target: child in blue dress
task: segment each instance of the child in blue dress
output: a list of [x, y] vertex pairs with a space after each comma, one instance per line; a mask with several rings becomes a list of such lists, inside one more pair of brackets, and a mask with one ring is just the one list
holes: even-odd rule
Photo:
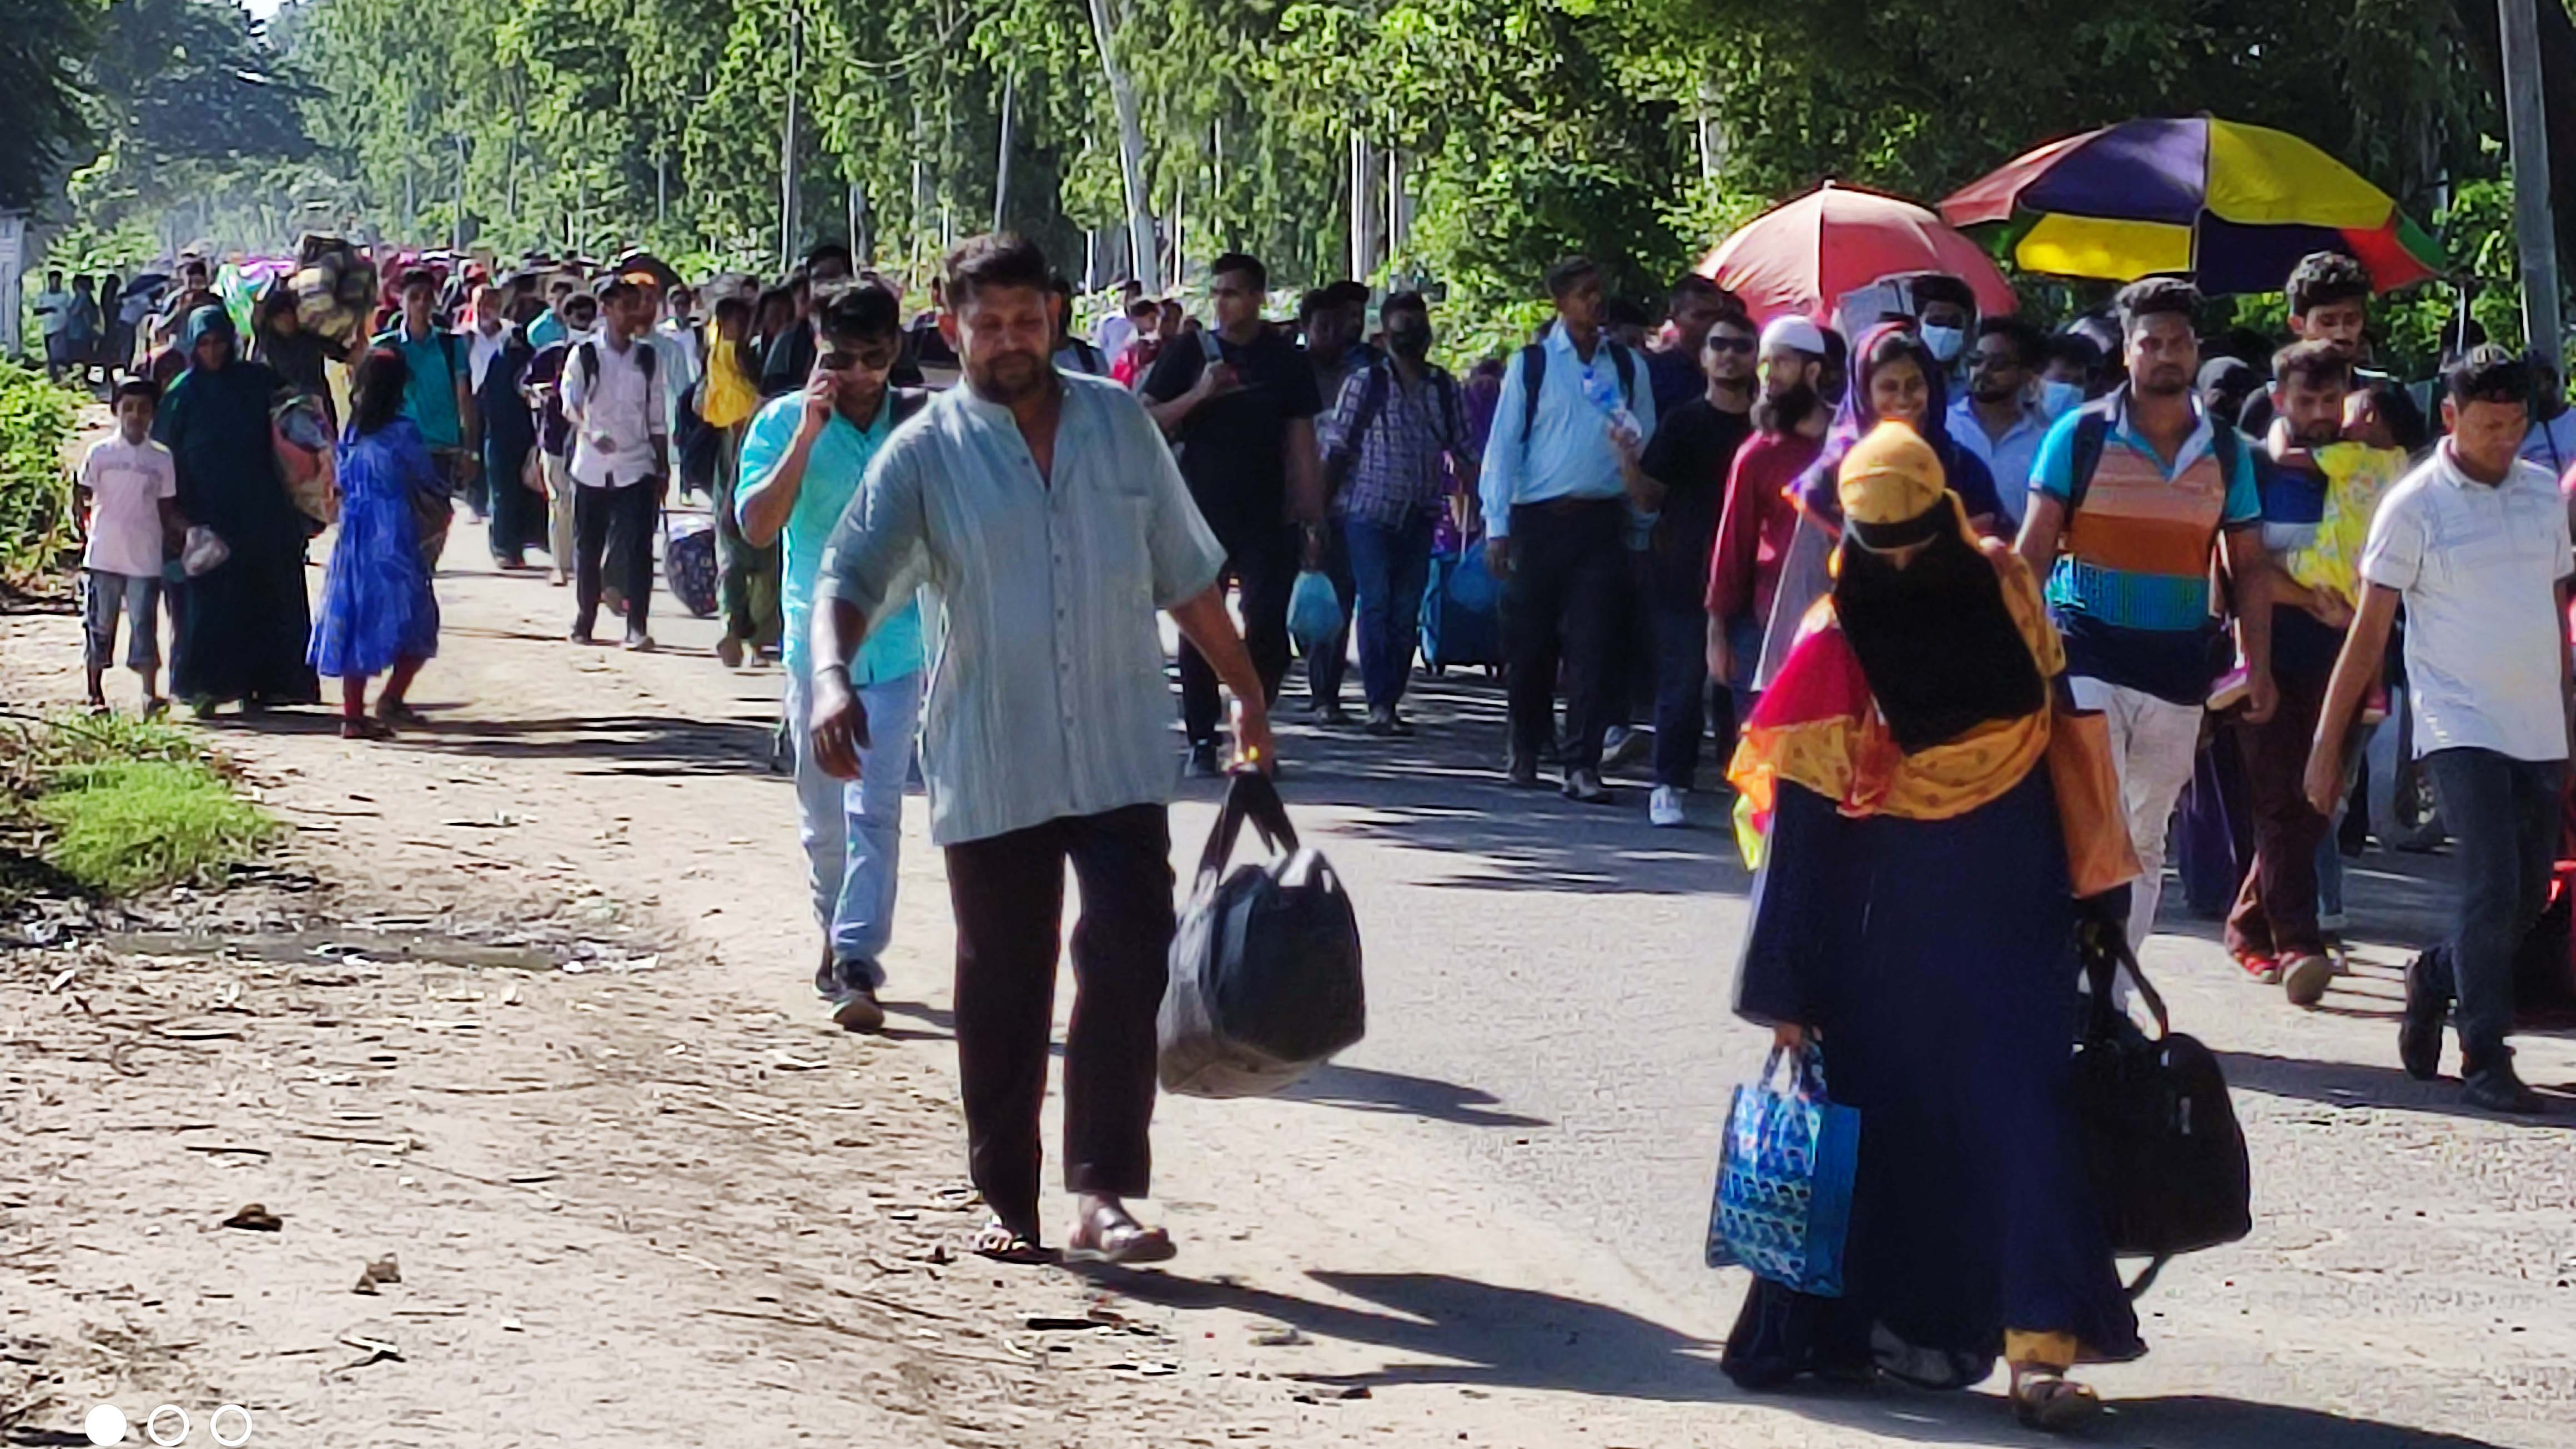
[[[439, 613], [418, 531], [415, 497], [444, 490], [420, 432], [402, 412], [409, 370], [401, 353], [382, 347], [368, 352], [355, 371], [352, 421], [336, 451], [337, 475], [342, 494], [341, 513], [307, 655], [316, 672], [342, 680], [343, 738], [389, 739], [395, 723], [423, 722], [405, 700], [409, 687], [437, 647]], [[390, 672], [373, 717], [366, 710], [366, 687], [373, 675]]]

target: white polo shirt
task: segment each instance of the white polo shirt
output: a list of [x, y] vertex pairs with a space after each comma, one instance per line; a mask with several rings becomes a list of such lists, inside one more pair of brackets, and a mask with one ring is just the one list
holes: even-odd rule
[[2566, 509], [2554, 480], [2543, 467], [2518, 461], [2504, 482], [2490, 487], [2459, 471], [2447, 441], [2386, 495], [2373, 521], [2360, 569], [2365, 580], [2399, 591], [2406, 609], [2405, 659], [2418, 756], [2453, 748], [2484, 748], [2522, 761], [2564, 761], [2568, 754], [2560, 691], [2563, 622], [2556, 607], [2555, 585], [2576, 570]]

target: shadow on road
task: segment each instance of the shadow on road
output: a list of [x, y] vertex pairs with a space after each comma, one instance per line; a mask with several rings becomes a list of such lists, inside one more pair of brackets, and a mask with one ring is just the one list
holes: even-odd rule
[[[1717, 1368], [1718, 1345], [1610, 1307], [1537, 1291], [1499, 1287], [1441, 1274], [1310, 1273], [1320, 1286], [1383, 1308], [1375, 1311], [1238, 1285], [1159, 1274], [1102, 1275], [1126, 1296], [1180, 1310], [1226, 1309], [1274, 1320], [1312, 1336], [1382, 1348], [1405, 1357], [1362, 1372], [1289, 1376], [1316, 1385], [1351, 1388], [1430, 1384], [1557, 1391], [1665, 1403], [1760, 1403], [1812, 1420], [1906, 1441], [1947, 1445], [2036, 1446], [2069, 1441], [2019, 1429], [1998, 1394], [1934, 1393], [1891, 1384], [1861, 1391], [1808, 1386], [1787, 1394], [1754, 1396], [1737, 1389]], [[2216, 1396], [2180, 1395], [2113, 1401], [2113, 1412], [2082, 1443], [2164, 1449], [2496, 1449], [2486, 1441], [2313, 1410]]]
[[773, 729], [767, 722], [742, 719], [714, 720], [631, 716], [537, 718], [489, 721], [441, 719], [429, 729], [403, 733], [400, 742], [430, 750], [503, 759], [556, 761], [570, 774], [642, 777], [765, 774]]
[[1282, 1099], [1349, 1108], [1361, 1111], [1415, 1116], [1474, 1127], [1546, 1127], [1554, 1125], [1546, 1119], [1494, 1110], [1501, 1099], [1481, 1089], [1433, 1079], [1327, 1063], [1281, 1094]]
[[2460, 1085], [2456, 1078], [2419, 1083], [2397, 1068], [2224, 1051], [2216, 1053], [2231, 1088], [2321, 1103], [2342, 1108], [2377, 1107], [2547, 1130], [2576, 1130], [2576, 1096], [2551, 1095], [2550, 1115], [2529, 1118], [2504, 1116], [2468, 1107], [2459, 1100]]

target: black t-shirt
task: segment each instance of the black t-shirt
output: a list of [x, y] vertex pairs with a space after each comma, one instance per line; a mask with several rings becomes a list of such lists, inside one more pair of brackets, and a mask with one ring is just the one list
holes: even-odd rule
[[1264, 328], [1252, 343], [1238, 347], [1211, 330], [1163, 349], [1140, 392], [1149, 403], [1168, 402], [1194, 387], [1213, 353], [1234, 366], [1242, 385], [1238, 390], [1211, 398], [1196, 408], [1174, 440], [1181, 471], [1203, 516], [1229, 549], [1267, 527], [1283, 527], [1286, 517], [1285, 426], [1295, 419], [1312, 419], [1321, 409], [1312, 367], [1303, 351], [1273, 328]]
[[1702, 393], [1662, 416], [1641, 460], [1641, 469], [1668, 489], [1653, 536], [1651, 573], [1659, 596], [1686, 604], [1700, 602], [1706, 594], [1712, 549], [1723, 506], [1727, 478], [1736, 453], [1752, 432], [1749, 412], [1729, 413], [1715, 408]]

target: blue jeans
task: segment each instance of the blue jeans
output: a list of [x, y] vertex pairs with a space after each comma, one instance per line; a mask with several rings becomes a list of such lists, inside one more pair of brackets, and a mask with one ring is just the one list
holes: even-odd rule
[[1707, 665], [1707, 613], [1702, 606], [1659, 597], [1651, 603], [1655, 692], [1653, 770], [1655, 785], [1689, 791], [1693, 786], [1702, 750], [1709, 680]]
[[1344, 520], [1347, 568], [1356, 590], [1356, 611], [1363, 692], [1371, 710], [1396, 708], [1406, 690], [1417, 645], [1423, 597], [1428, 584], [1433, 530], [1433, 516], [1417, 512], [1395, 527], [1352, 517]]
[[784, 704], [795, 749], [794, 781], [799, 803], [800, 832], [816, 916], [845, 981], [879, 989], [886, 979], [879, 960], [892, 938], [903, 795], [926, 676], [920, 672], [857, 687], [856, 694], [866, 713], [872, 746], [861, 753], [860, 778], [846, 782], [826, 774], [813, 757], [807, 718], [812, 686], [801, 668], [789, 672]]
[[2452, 980], [2420, 983], [2456, 1001], [2454, 1020], [2462, 1050], [2464, 1079], [2506, 1060], [2505, 1043], [2514, 1011], [2514, 960], [2524, 936], [2545, 907], [2561, 824], [2562, 761], [2530, 762], [2481, 748], [2449, 748], [2423, 756], [2457, 850], [2460, 896], [2449, 953]]

